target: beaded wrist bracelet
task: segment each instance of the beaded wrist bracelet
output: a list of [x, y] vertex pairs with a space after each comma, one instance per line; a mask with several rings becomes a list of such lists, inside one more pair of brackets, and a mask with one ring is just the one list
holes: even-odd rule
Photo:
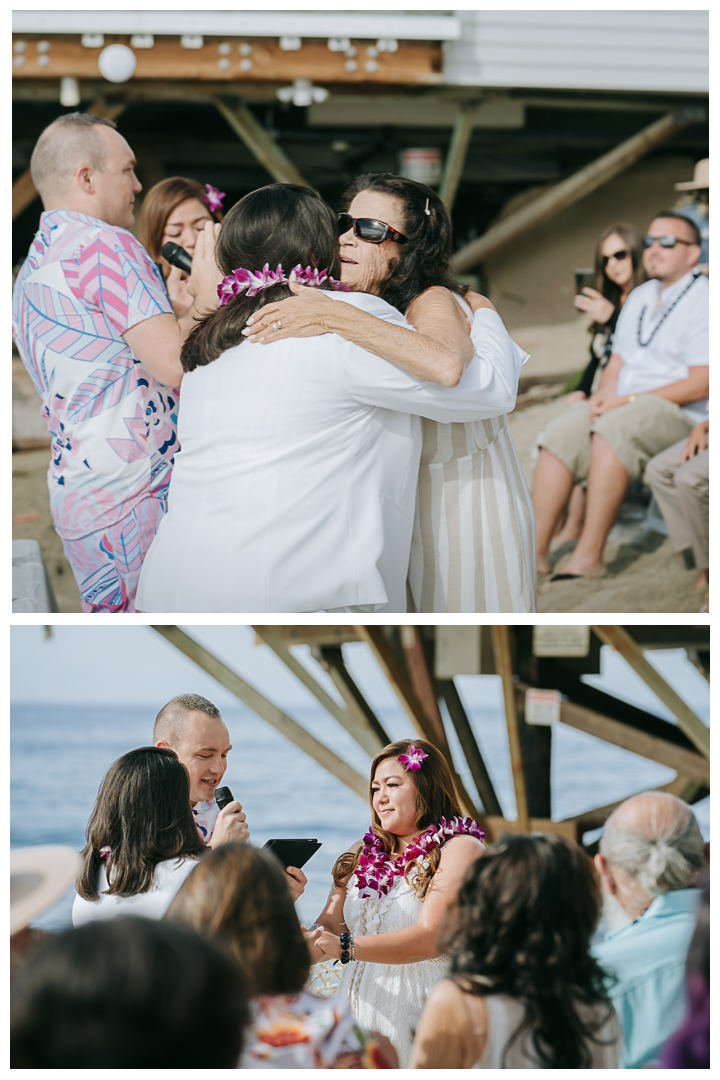
[[346, 931], [340, 934], [341, 953], [340, 962], [344, 965], [355, 960], [354, 953], [354, 940], [350, 933]]

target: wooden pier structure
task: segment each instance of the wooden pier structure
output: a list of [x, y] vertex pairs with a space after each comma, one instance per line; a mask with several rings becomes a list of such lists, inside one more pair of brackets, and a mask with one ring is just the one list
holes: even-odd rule
[[[266, 644], [333, 718], [373, 757], [391, 740], [344, 663], [343, 645], [363, 641], [371, 651], [417, 735], [433, 743], [449, 759], [464, 810], [483, 824], [491, 840], [509, 831], [559, 832], [582, 844], [584, 835], [601, 827], [618, 803], [589, 807], [578, 815], [557, 821], [551, 817], [551, 754], [554, 723], [562, 723], [676, 770], [676, 778], [661, 787], [692, 804], [709, 794], [709, 729], [645, 657], [645, 650], [684, 648], [690, 660], [709, 682], [710, 630], [702, 626], [574, 626], [534, 625], [452, 626], [277, 625], [253, 626], [258, 644]], [[155, 624], [154, 629], [234, 695], [359, 796], [367, 798], [367, 779], [179, 626]], [[506, 817], [455, 682], [458, 675], [496, 675], [501, 677], [517, 818]], [[676, 718], [676, 725], [583, 682], [580, 676], [600, 673], [600, 648], [604, 643], [617, 651]], [[290, 650], [294, 645], [306, 645], [332, 681], [343, 704], [332, 697]], [[467, 792], [456, 755], [452, 754], [445, 725], [450, 721], [476, 792]]]

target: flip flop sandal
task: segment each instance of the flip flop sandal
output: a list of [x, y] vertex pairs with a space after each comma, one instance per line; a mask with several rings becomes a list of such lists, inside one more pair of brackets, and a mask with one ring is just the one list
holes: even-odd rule
[[547, 593], [566, 582], [585, 579], [598, 578], [605, 578], [609, 573], [606, 566], [602, 566], [587, 574], [559, 573], [552, 576], [548, 582], [541, 586], [538, 591], [542, 593]]

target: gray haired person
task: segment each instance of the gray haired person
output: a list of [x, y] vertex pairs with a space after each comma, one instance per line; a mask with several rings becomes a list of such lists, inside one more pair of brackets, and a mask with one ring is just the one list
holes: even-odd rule
[[623, 1027], [625, 1045], [620, 1067], [639, 1068], [654, 1060], [665, 1041], [682, 1022], [684, 1014], [684, 967], [702, 890], [696, 886], [706, 869], [705, 846], [696, 818], [687, 803], [665, 792], [647, 791], [624, 801], [607, 820], [595, 861], [607, 895], [614, 898], [631, 921], [610, 933], [593, 949], [598, 960], [609, 976], [609, 991]]

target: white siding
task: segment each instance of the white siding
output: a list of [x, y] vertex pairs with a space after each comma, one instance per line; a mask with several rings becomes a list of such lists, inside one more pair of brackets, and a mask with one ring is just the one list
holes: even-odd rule
[[512, 10], [502, 11], [454, 11], [464, 27], [460, 40], [445, 45], [445, 83], [465, 85], [528, 88], [563, 88], [611, 90], [707, 92], [709, 79], [709, 16], [706, 10], [651, 11], [647, 10], [563, 11]]

